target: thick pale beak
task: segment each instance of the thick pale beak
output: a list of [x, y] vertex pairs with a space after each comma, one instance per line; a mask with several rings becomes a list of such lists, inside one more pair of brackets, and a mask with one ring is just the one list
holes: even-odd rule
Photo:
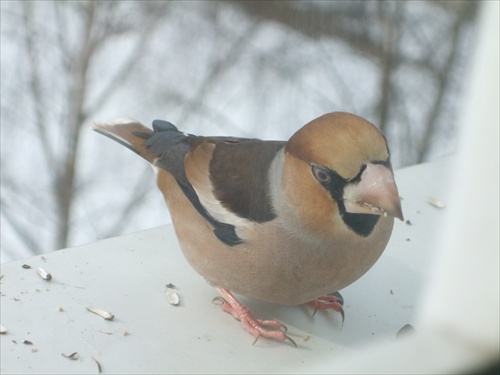
[[361, 175], [360, 181], [346, 185], [343, 197], [346, 211], [350, 213], [359, 213], [379, 215], [385, 216], [390, 215], [403, 221], [404, 220], [398, 191], [392, 171], [384, 165], [368, 163], [367, 166]]

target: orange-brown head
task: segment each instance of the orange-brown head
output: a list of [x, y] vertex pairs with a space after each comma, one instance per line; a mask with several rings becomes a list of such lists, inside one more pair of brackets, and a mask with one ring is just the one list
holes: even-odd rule
[[337, 112], [324, 115], [308, 123], [292, 136], [285, 147], [285, 158], [283, 168], [283, 185], [288, 200], [297, 208], [300, 219], [312, 232], [327, 232], [338, 223], [339, 217], [352, 230], [362, 236], [369, 236], [381, 215], [395, 217], [403, 220], [401, 205], [390, 162], [390, 155], [386, 140], [382, 133], [372, 124], [360, 117], [349, 113]]

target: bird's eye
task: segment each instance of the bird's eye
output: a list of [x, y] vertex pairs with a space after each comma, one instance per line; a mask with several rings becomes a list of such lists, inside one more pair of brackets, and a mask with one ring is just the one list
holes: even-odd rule
[[312, 172], [314, 176], [319, 182], [323, 183], [327, 183], [331, 181], [331, 175], [327, 169], [323, 167], [316, 165], [312, 165]]

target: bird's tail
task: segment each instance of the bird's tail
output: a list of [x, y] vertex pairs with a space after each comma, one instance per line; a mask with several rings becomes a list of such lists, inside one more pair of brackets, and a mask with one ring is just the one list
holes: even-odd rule
[[153, 164], [158, 157], [155, 153], [148, 152], [149, 147], [145, 143], [147, 139], [153, 135], [154, 131], [134, 120], [126, 118], [119, 118], [105, 123], [94, 122], [91, 127], [94, 130], [112, 139], [136, 153], [148, 161]]

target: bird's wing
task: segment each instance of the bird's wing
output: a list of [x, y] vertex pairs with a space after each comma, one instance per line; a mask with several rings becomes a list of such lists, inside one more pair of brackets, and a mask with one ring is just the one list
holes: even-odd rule
[[270, 202], [268, 176], [269, 167], [278, 150], [285, 146], [285, 142], [229, 137], [203, 137], [182, 133], [170, 123], [157, 120], [153, 122], [154, 133], [143, 135], [148, 138], [144, 145], [153, 153], [158, 156], [155, 165], [164, 169], [173, 175], [184, 193], [196, 209], [214, 228], [214, 234], [223, 242], [229, 245], [236, 245], [243, 241], [237, 234], [237, 229], [253, 222], [261, 223], [272, 220], [275, 216]]

